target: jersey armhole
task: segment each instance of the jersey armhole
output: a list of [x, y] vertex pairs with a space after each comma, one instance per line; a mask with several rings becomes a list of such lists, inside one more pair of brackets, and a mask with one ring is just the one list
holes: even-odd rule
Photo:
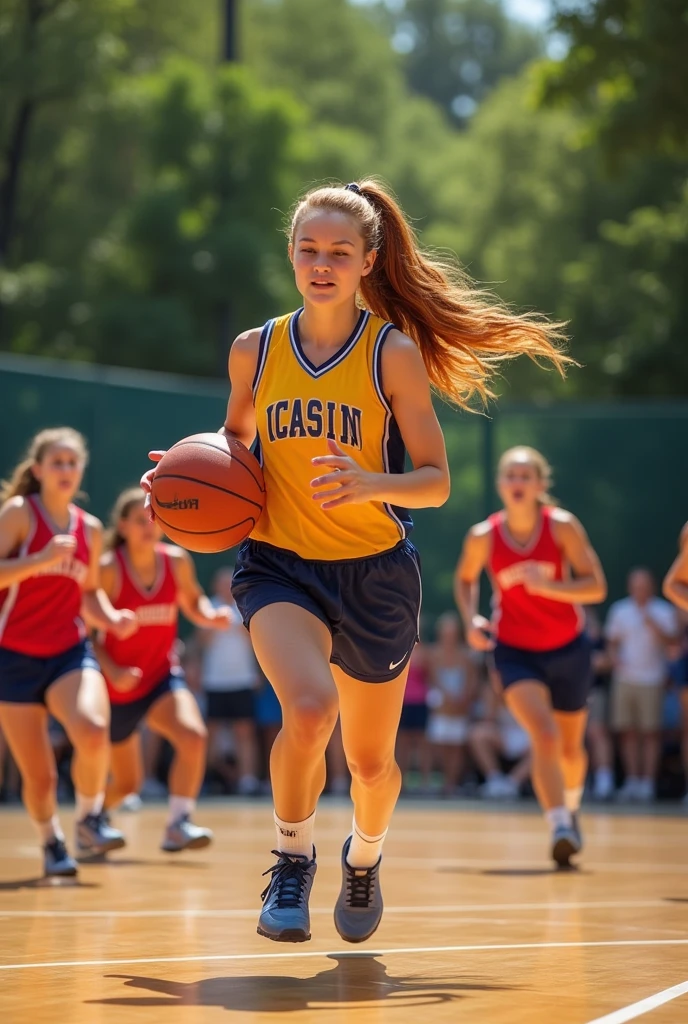
[[394, 323], [386, 322], [382, 326], [378, 332], [373, 348], [372, 367], [373, 382], [378, 398], [386, 412], [391, 416], [393, 415], [391, 407], [384, 391], [382, 369], [382, 352], [385, 340], [395, 327]]
[[270, 342], [274, 331], [275, 324], [275, 320], [271, 319], [263, 327], [260, 337], [256, 369], [252, 385], [252, 392], [254, 405], [258, 388], [263, 375], [267, 359]]

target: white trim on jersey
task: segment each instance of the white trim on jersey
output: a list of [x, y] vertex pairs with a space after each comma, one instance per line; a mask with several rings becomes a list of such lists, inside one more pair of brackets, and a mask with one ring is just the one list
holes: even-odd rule
[[317, 379], [340, 364], [350, 353], [359, 340], [367, 326], [370, 318], [370, 313], [363, 310], [359, 322], [352, 336], [339, 352], [318, 367], [313, 366], [302, 353], [297, 335], [297, 323], [302, 310], [298, 310], [292, 315], [289, 321], [289, 337], [293, 353], [302, 369], [312, 377]]
[[[385, 427], [382, 442], [382, 455], [385, 472], [389, 473], [389, 449], [390, 427], [393, 413], [384, 393], [379, 375], [379, 364], [381, 360], [381, 347], [390, 331], [394, 329], [394, 323], [384, 323], [380, 330], [374, 344], [372, 358], [372, 368], [373, 380], [376, 392], [385, 412]], [[396, 523], [400, 533], [401, 539], [406, 539], [407, 535], [406, 527], [396, 514], [391, 504], [383, 502], [383, 507], [392, 520]]]

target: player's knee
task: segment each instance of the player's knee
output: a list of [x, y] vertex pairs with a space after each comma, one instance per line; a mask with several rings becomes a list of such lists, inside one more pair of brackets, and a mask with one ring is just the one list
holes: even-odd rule
[[46, 765], [32, 770], [30, 774], [22, 778], [22, 783], [25, 790], [32, 795], [33, 800], [43, 800], [49, 798], [56, 790], [58, 778], [56, 768], [50, 765]]
[[327, 741], [336, 722], [338, 711], [337, 699], [313, 694], [302, 694], [284, 711], [284, 727], [299, 743], [309, 746]]
[[552, 723], [545, 721], [538, 723], [532, 732], [531, 737], [534, 746], [542, 756], [553, 757], [558, 755], [560, 751], [560, 739], [556, 726]]
[[386, 780], [396, 769], [396, 764], [393, 757], [383, 758], [376, 750], [359, 756], [353, 755], [348, 758], [349, 769], [353, 778], [366, 786], [373, 786]]
[[90, 718], [81, 718], [72, 731], [72, 743], [80, 751], [94, 754], [99, 753], [109, 745], [109, 725], [104, 716], [97, 715]]
[[177, 745], [190, 755], [192, 754], [200, 757], [204, 756], [207, 748], [207, 740], [208, 736], [207, 731], [203, 723], [199, 722], [191, 726], [186, 726], [181, 729], [178, 735]]

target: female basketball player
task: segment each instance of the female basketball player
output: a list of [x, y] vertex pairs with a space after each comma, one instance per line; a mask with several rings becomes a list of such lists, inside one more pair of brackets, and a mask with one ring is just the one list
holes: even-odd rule
[[[475, 290], [466, 279], [424, 256], [398, 204], [377, 182], [314, 189], [295, 207], [288, 246], [304, 308], [238, 336], [229, 358], [231, 391], [224, 431], [250, 446], [257, 434], [266, 482], [267, 506], [250, 539], [239, 550], [234, 580], [234, 595], [251, 634], [259, 663], [277, 692], [283, 711], [283, 727], [270, 755], [278, 849], [257, 930], [273, 940], [302, 941], [310, 937], [308, 899], [316, 868], [313, 838], [315, 807], [325, 781], [325, 749], [340, 710], [344, 747], [352, 777], [354, 824], [342, 850], [342, 886], [335, 910], [335, 924], [343, 940], [359, 943], [374, 933], [383, 912], [379, 876], [382, 844], [400, 790], [400, 774], [393, 755], [410, 656], [417, 639], [421, 586], [418, 556], [407, 537], [412, 523], [407, 509], [443, 505], [449, 493], [449, 475], [442, 434], [432, 405], [429, 385], [458, 403], [477, 392], [484, 396], [493, 363], [522, 353], [548, 357], [561, 369], [566, 359], [558, 349], [559, 329], [534, 316], [516, 316]], [[405, 449], [414, 468], [404, 473]]]
[[101, 560], [101, 585], [114, 607], [134, 609], [139, 629], [133, 636], [123, 640], [110, 631], [94, 645], [107, 682], [111, 706], [111, 774], [106, 796], [106, 807], [115, 807], [129, 794], [138, 792], [143, 781], [142, 759], [137, 728], [142, 721], [169, 741], [175, 752], [169, 776], [169, 816], [161, 848], [168, 852], [205, 847], [212, 841], [212, 832], [194, 825], [190, 820], [204, 775], [207, 733], [195, 698], [186, 686], [176, 655], [178, 608], [199, 627], [226, 629], [229, 623], [229, 608], [214, 608], [198, 584], [192, 558], [178, 547], [160, 543], [161, 531], [148, 517], [141, 488], [132, 488], [119, 495], [112, 514], [113, 527], [107, 552]]
[[[506, 704], [530, 736], [532, 751], [532, 777], [536, 794], [552, 828], [552, 855], [557, 864], [564, 867], [583, 846], [577, 819], [587, 768], [584, 740], [587, 715], [586, 703], [591, 682], [591, 656], [580, 605], [601, 603], [606, 594], [606, 581], [600, 562], [577, 518], [553, 505], [547, 493], [552, 472], [544, 456], [525, 445], [505, 451], [498, 464], [497, 489], [505, 508], [469, 530], [456, 571], [455, 593], [470, 643], [476, 650], [493, 651], [496, 674], [504, 690]], [[480, 575], [486, 569], [492, 584], [495, 612], [492, 623], [478, 614]]]
[[77, 803], [76, 846], [80, 853], [97, 854], [124, 846], [123, 834], [110, 827], [102, 811], [109, 759], [109, 707], [105, 683], [87, 638], [81, 610], [95, 623], [125, 638], [136, 626], [133, 612], [114, 609], [99, 587], [98, 570], [102, 538], [101, 522], [72, 503], [80, 486], [88, 455], [83, 437], [70, 427], [44, 430], [32, 440], [26, 459], [19, 464], [1, 494], [0, 533], [0, 722], [23, 780], [23, 800], [43, 843], [46, 875], [75, 875], [77, 863], [68, 855], [56, 812], [56, 767], [48, 735], [48, 713], [62, 724], [74, 749], [72, 771]]

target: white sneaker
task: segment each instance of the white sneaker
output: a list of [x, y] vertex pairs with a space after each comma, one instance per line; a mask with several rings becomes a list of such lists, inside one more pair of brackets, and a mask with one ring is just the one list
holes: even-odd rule
[[135, 813], [139, 811], [143, 805], [140, 796], [135, 793], [127, 795], [122, 801], [118, 810]]
[[487, 799], [503, 799], [507, 794], [507, 789], [510, 782], [502, 775], [494, 775], [486, 780], [486, 781], [480, 788], [480, 795]]
[[617, 792], [617, 798], [620, 803], [627, 803], [639, 801], [639, 789], [641, 780], [635, 777], [627, 777], [623, 785]]
[[652, 803], [655, 798], [655, 784], [653, 779], [646, 778], [639, 780], [636, 799], [642, 803]]

